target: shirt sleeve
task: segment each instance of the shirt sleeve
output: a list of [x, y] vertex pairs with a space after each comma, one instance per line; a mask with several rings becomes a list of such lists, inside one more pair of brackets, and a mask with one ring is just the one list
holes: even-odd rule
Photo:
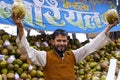
[[25, 34], [23, 35], [21, 40], [19, 40], [19, 36], [17, 37], [16, 42], [18, 46], [18, 47], [22, 53], [27, 53], [29, 58], [30, 58], [33, 63], [39, 66], [44, 67], [46, 64], [46, 51], [39, 51], [31, 47], [30, 46], [25, 36]]
[[82, 60], [91, 53], [95, 51], [100, 49], [106, 45], [111, 41], [109, 37], [104, 34], [106, 33], [102, 32], [91, 41], [82, 47], [75, 50], [72, 50], [75, 56], [76, 62], [77, 63], [81, 61]]

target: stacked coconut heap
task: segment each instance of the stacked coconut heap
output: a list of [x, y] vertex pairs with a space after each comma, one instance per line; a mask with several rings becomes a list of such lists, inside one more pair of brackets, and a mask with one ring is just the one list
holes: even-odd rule
[[[25, 53], [21, 53], [16, 44], [16, 36], [10, 35], [2, 30], [0, 30], [0, 66], [0, 80], [23, 80], [21, 79], [28, 80], [43, 80], [44, 78], [43, 72], [42, 68], [35, 65], [29, 60]], [[76, 75], [76, 79], [81, 80], [105, 80], [108, 71], [109, 63], [110, 59], [114, 58], [118, 60], [117, 64], [116, 73], [115, 75], [117, 76], [119, 68], [120, 68], [120, 62], [119, 45], [114, 41], [112, 41], [112, 42], [104, 47], [88, 56], [82, 61], [78, 64], [77, 63], [75, 67]], [[47, 34], [40, 34], [42, 35], [32, 36], [27, 36], [28, 41], [30, 44], [30, 46], [38, 50], [43, 50], [48, 51], [52, 49], [51, 44], [51, 35]], [[75, 49], [85, 45], [85, 44], [89, 42], [88, 40], [83, 42], [84, 43], [80, 43], [79, 40], [75, 39], [76, 40], [72, 39], [68, 36], [69, 42], [68, 50], [73, 49]]]
[[117, 78], [120, 67], [120, 46], [118, 42], [114, 41], [112, 41], [112, 42], [99, 50], [94, 52], [88, 56], [83, 60], [75, 66], [76, 74], [76, 75], [78, 79], [79, 80], [106, 80], [107, 75], [110, 63], [110, 59], [117, 59], [117, 65], [115, 71], [115, 79]]
[[[0, 80], [24, 80], [22, 79], [27, 80], [25, 79], [32, 80], [43, 80], [43, 76], [42, 69], [40, 67], [36, 66], [33, 64], [32, 63], [28, 58], [26, 55], [26, 54], [20, 52], [16, 44], [16, 36], [14, 36], [10, 35], [2, 30], [0, 30], [0, 36], [1, 34], [0, 43]], [[31, 43], [32, 45], [33, 43], [32, 41], [35, 41], [33, 40], [31, 40]], [[34, 38], [32, 37], [31, 37], [32, 39]], [[37, 37], [36, 38], [37, 40]]]

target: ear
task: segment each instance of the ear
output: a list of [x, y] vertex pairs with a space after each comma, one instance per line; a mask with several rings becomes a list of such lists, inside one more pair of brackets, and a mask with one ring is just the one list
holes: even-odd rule
[[68, 45], [70, 41], [68, 39], [67, 41]]
[[51, 39], [51, 44], [54, 45], [54, 41], [55, 40]]

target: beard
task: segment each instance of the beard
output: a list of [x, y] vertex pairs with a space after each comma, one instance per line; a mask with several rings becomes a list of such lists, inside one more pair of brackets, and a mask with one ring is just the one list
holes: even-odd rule
[[53, 48], [62, 58], [63, 56], [63, 55], [67, 48], [66, 45], [64, 49], [59, 50], [57, 46], [54, 45]]

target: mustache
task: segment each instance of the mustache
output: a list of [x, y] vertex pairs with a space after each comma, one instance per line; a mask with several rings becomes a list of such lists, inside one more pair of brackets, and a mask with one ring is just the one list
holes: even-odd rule
[[[67, 49], [67, 46], [62, 45], [58, 46], [53, 45], [53, 48], [58, 51], [64, 51]], [[61, 50], [58, 49], [58, 47], [64, 47], [64, 50], [61, 49]]]
[[58, 45], [60, 46], [56, 46], [59, 47], [67, 47], [63, 45]]

